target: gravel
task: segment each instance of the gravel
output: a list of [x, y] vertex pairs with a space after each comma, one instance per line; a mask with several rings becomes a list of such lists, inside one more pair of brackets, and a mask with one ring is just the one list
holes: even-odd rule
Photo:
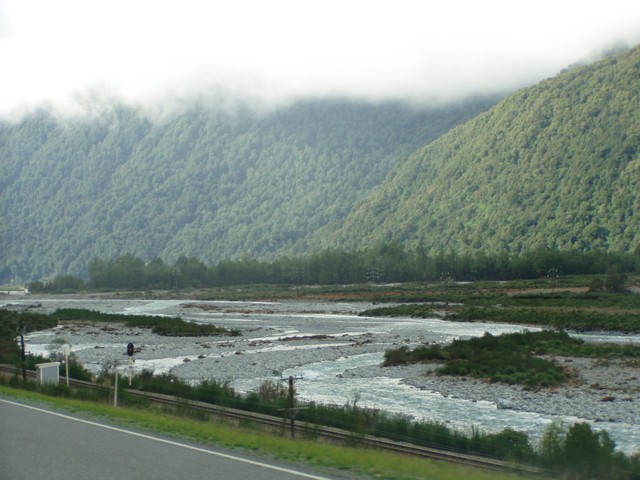
[[[403, 345], [411, 346], [426, 342], [445, 342], [457, 335], [446, 330], [433, 331], [416, 320], [366, 319], [354, 315], [372, 305], [366, 303], [318, 304], [290, 302], [284, 303], [253, 303], [168, 301], [158, 305], [157, 314], [179, 315], [186, 319], [240, 329], [243, 336], [194, 338], [159, 337], [144, 329], [123, 327], [119, 324], [72, 323], [63, 325], [52, 331], [36, 333], [28, 337], [28, 347], [34, 351], [42, 351], [56, 338], [63, 338], [69, 342], [81, 362], [96, 372], [115, 361], [126, 364], [125, 346], [130, 341], [137, 345], [136, 368], [152, 368], [157, 372], [169, 371], [182, 378], [195, 381], [208, 379], [227, 380], [279, 378], [284, 370], [315, 362], [328, 361], [359, 354], [378, 353]], [[471, 379], [437, 376], [434, 372], [436, 364], [393, 367], [369, 366], [345, 370], [341, 376], [363, 378], [385, 377], [401, 379], [404, 384], [439, 393], [446, 397], [493, 402], [500, 408], [586, 419], [596, 422], [622, 422], [640, 427], [640, 368], [617, 360], [598, 360], [582, 358], [555, 358], [573, 373], [573, 381], [566, 386], [531, 390], [525, 388]], [[47, 311], [69, 306], [115, 312], [149, 309], [145, 301], [96, 298], [80, 300], [43, 297], [19, 301], [13, 308]], [[321, 321], [326, 314], [340, 315], [341, 323]], [[486, 324], [474, 328], [507, 328]]]

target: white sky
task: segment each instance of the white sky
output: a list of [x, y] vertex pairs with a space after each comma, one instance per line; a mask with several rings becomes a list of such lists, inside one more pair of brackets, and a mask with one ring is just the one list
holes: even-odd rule
[[436, 1], [286, 0], [108, 0], [0, 0], [0, 116], [12, 115], [45, 103], [67, 109], [90, 103], [87, 92], [147, 106], [177, 98], [182, 100], [217, 89], [255, 100], [280, 101], [309, 96], [345, 96], [363, 99], [403, 99], [422, 102], [453, 99], [476, 92], [495, 92], [535, 83], [578, 61], [585, 60], [620, 43], [630, 46], [640, 42], [640, 0], [575, 1], [571, 0], [444, 0]]

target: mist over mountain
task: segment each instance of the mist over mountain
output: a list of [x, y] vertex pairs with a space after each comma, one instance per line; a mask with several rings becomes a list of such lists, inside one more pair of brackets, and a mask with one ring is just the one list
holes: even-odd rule
[[0, 188], [1, 238], [0, 277], [1, 281], [45, 279], [59, 273], [84, 274], [91, 259], [131, 254], [147, 261], [157, 257], [171, 263], [182, 256], [196, 257], [211, 265], [223, 259], [271, 259], [284, 255], [306, 255], [328, 248], [347, 250], [392, 243], [426, 252], [434, 251], [523, 253], [541, 248], [640, 252], [640, 46], [586, 65], [577, 65], [531, 87], [520, 90], [502, 100], [483, 97], [433, 108], [413, 108], [397, 102], [368, 103], [345, 100], [302, 101], [264, 112], [236, 104], [213, 109], [211, 104], [179, 109], [159, 118], [132, 107], [102, 104], [92, 115], [60, 118], [41, 110], [16, 122], [0, 122]]
[[247, 256], [268, 258], [295, 251], [293, 247], [325, 226], [341, 220], [383, 180], [392, 167], [451, 128], [495, 104], [496, 98], [478, 98], [441, 107], [416, 109], [394, 102], [372, 104], [338, 100], [307, 101], [262, 113], [236, 105], [191, 107], [161, 118], [133, 108], [103, 103], [90, 115], [61, 118], [42, 110], [17, 122], [0, 122], [0, 213], [3, 219], [0, 229], [0, 281], [44, 279], [60, 273], [84, 275], [91, 259], [131, 254], [148, 261], [156, 257], [171, 262], [183, 255], [210, 263]]
[[640, 46], [593, 64], [573, 67], [552, 78], [518, 91], [469, 122], [456, 127], [397, 166], [377, 189], [354, 209], [343, 222], [331, 226], [307, 244], [309, 248], [331, 247], [356, 248], [390, 242], [423, 249], [462, 252], [510, 252], [515, 254], [542, 248], [640, 252], [640, 57]]
[[126, 106], [165, 109], [167, 101], [205, 95], [212, 90], [226, 91], [239, 98], [276, 106], [311, 98], [347, 98], [360, 101], [405, 101], [425, 105], [459, 100], [475, 94], [494, 94], [529, 86], [575, 62], [592, 59], [616, 45], [632, 46], [640, 42], [640, 3], [627, 0], [608, 0], [605, 4], [575, 0], [473, 1], [426, 2], [419, 0], [384, 1], [354, 0], [347, 2], [333, 0], [204, 2], [197, 0], [78, 1], [4, 0], [0, 5], [0, 118], [17, 118], [45, 104], [68, 115], [87, 108], [81, 99], [88, 90], [118, 99]]

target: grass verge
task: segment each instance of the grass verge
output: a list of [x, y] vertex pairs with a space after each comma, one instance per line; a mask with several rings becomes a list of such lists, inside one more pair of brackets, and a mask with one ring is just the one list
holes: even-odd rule
[[84, 415], [88, 415], [121, 425], [134, 427], [210, 445], [247, 450], [259, 455], [272, 457], [296, 464], [301, 464], [327, 472], [334, 471], [345, 471], [365, 478], [409, 480], [420, 479], [454, 480], [458, 479], [475, 480], [515, 480], [527, 478], [516, 474], [480, 470], [446, 463], [383, 452], [371, 449], [350, 447], [301, 439], [294, 440], [283, 436], [270, 435], [247, 428], [234, 427], [221, 423], [183, 418], [147, 408], [143, 410], [128, 408], [117, 408], [104, 404], [48, 396], [38, 393], [0, 386], [0, 395], [24, 401], [44, 403], [52, 407]]

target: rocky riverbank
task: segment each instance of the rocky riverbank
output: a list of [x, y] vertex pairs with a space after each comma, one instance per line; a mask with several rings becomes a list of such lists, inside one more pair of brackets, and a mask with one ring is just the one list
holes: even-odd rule
[[420, 365], [393, 367], [380, 367], [383, 351], [403, 345], [411, 346], [426, 342], [444, 343], [454, 338], [467, 335], [481, 335], [485, 330], [496, 334], [522, 330], [522, 327], [496, 324], [456, 324], [439, 320], [362, 318], [356, 315], [371, 304], [330, 303], [326, 304], [296, 303], [153, 301], [136, 300], [31, 298], [29, 302], [15, 307], [45, 312], [68, 306], [112, 312], [176, 315], [195, 322], [210, 323], [243, 332], [240, 337], [159, 337], [144, 329], [126, 327], [116, 324], [68, 323], [51, 331], [34, 333], [28, 337], [28, 348], [37, 353], [45, 352], [54, 339], [66, 339], [81, 362], [97, 373], [115, 362], [126, 363], [125, 346], [131, 340], [137, 347], [135, 369], [151, 369], [157, 373], [170, 372], [186, 380], [199, 381], [208, 379], [226, 381], [241, 385], [256, 385], [267, 379], [278, 379], [287, 370], [361, 356], [379, 359], [375, 363], [336, 370], [335, 376], [347, 379], [398, 379], [402, 384], [426, 391], [436, 392], [447, 398], [492, 403], [499, 409], [553, 416], [627, 425], [633, 438], [640, 438], [640, 369], [638, 363], [580, 358], [559, 358], [555, 359], [573, 373], [571, 383], [561, 387], [530, 390], [518, 386], [490, 383], [480, 380], [438, 376], [434, 372], [436, 365]]
[[[604, 361], [581, 358], [556, 358], [573, 372], [573, 380], [568, 385], [559, 387], [532, 389], [468, 378], [437, 376], [434, 371], [438, 366], [434, 364], [405, 367], [391, 367], [400, 370], [392, 375], [402, 378], [402, 382], [417, 388], [438, 392], [446, 397], [494, 402], [498, 408], [524, 411], [556, 416], [581, 418], [597, 422], [612, 422], [635, 423], [640, 419], [640, 374], [637, 366], [626, 364], [620, 361]], [[354, 372], [354, 374], [375, 374], [376, 372]]]

